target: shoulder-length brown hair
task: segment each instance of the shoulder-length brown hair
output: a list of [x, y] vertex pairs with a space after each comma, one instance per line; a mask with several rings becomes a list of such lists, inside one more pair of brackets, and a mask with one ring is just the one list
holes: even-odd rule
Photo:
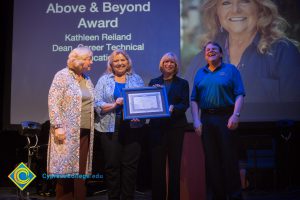
[[114, 73], [112, 66], [113, 62], [114, 59], [116, 55], [121, 54], [126, 58], [128, 62], [128, 66], [127, 71], [128, 73], [132, 73], [133, 72], [132, 69], [132, 63], [131, 59], [127, 53], [125, 53], [127, 52], [121, 49], [116, 49], [118, 50], [115, 50], [111, 53], [109, 57], [108, 56], [107, 67], [106, 72], [109, 73]]
[[[273, 0], [253, 0], [258, 7], [258, 14], [257, 29], [261, 36], [260, 40], [258, 44], [258, 48], [259, 52], [263, 54], [267, 53], [272, 43], [276, 41], [281, 38], [284, 38], [289, 40], [298, 46], [298, 42], [294, 40], [288, 38], [285, 33], [286, 30], [289, 25], [287, 21], [282, 17], [280, 15], [277, 8], [276, 4], [271, 1]], [[218, 0], [204, 0], [200, 8], [202, 15], [203, 27], [206, 33], [201, 36], [200, 43], [202, 47], [209, 41], [214, 40], [217, 34], [219, 33], [220, 25], [217, 14], [217, 4]]]

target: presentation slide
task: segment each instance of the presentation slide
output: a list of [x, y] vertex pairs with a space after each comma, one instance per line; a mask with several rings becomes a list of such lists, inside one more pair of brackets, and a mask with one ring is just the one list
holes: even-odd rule
[[[203, 10], [203, 0], [106, 0], [102, 1], [82, 0], [67, 0], [63, 1], [43, 0], [14, 0], [11, 87], [10, 124], [19, 124], [23, 121], [34, 121], [42, 123], [49, 119], [47, 102], [50, 85], [56, 72], [66, 67], [67, 58], [70, 51], [80, 44], [90, 47], [94, 53], [92, 70], [88, 73], [94, 84], [105, 71], [109, 54], [116, 49], [125, 49], [133, 61], [133, 70], [142, 77], [147, 86], [150, 79], [160, 75], [159, 66], [160, 57], [167, 52], [174, 52], [180, 58], [181, 66], [178, 75], [188, 80], [192, 90], [194, 76], [198, 69], [206, 64], [202, 50], [204, 38], [219, 42], [223, 49], [223, 61], [234, 64], [240, 71], [246, 91], [245, 102], [241, 114], [241, 121], [247, 122], [268, 121], [275, 121], [285, 119], [300, 120], [300, 91], [299, 86], [300, 80], [299, 27], [299, 12], [300, 6], [298, 1], [270, 1], [269, 7], [275, 6], [281, 15], [276, 12], [268, 12], [257, 15], [258, 9], [250, 10], [249, 2], [244, 2], [244, 7], [236, 13], [229, 13], [230, 17], [225, 17], [227, 4], [221, 6], [214, 1], [209, 1]], [[248, 18], [253, 20], [254, 34], [246, 41], [233, 42], [234, 35], [238, 35], [251, 28], [251, 24], [243, 24]], [[279, 26], [285, 25], [285, 19], [290, 25], [283, 33], [278, 32]], [[264, 25], [264, 19], [271, 21], [274, 25]], [[190, 109], [187, 113], [189, 122], [192, 122]], [[228, 21], [236, 23], [233, 27]], [[258, 2], [258, 7], [263, 5]]]
[[[295, 120], [300, 120], [300, 55], [299, 51], [300, 31], [300, 1], [274, 1], [268, 0], [234, 1], [205, 0], [183, 0], [181, 12], [182, 21], [181, 50], [181, 58], [183, 65], [182, 71], [183, 77], [189, 81], [191, 90], [193, 84], [194, 76], [199, 68], [205, 66], [206, 62], [204, 58], [203, 47], [208, 41], [215, 41], [223, 48], [223, 62], [234, 64], [240, 72], [243, 80], [246, 94], [245, 98], [245, 102], [242, 109], [240, 120], [248, 122], [269, 121], [274, 121], [286, 119]], [[189, 110], [186, 114], [190, 115]]]
[[49, 119], [47, 102], [49, 89], [55, 73], [66, 66], [67, 59], [69, 52], [80, 44], [90, 47], [94, 54], [92, 70], [88, 74], [95, 85], [99, 77], [105, 72], [107, 64], [107, 58], [114, 49], [125, 49], [133, 61], [133, 70], [143, 78], [147, 85], [149, 80], [160, 75], [159, 66], [160, 58], [167, 52], [171, 51], [180, 56], [180, 0], [165, 0], [161, 1], [155, 0], [110, 0], [106, 1], [74, 0], [59, 1], [45, 0], [14, 0], [13, 38], [11, 93], [11, 124], [19, 124], [23, 121], [29, 121], [43, 122]]

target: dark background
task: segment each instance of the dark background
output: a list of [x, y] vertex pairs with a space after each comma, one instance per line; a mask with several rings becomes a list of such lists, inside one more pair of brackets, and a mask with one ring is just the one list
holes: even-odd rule
[[[18, 129], [5, 129], [3, 125], [9, 123], [10, 116], [8, 111], [10, 108], [10, 79], [12, 43], [12, 16], [13, 1], [9, 0], [0, 0], [1, 26], [1, 47], [0, 86], [1, 97], [0, 98], [0, 154], [0, 186], [13, 186], [12, 182], [8, 180], [7, 176], [21, 161], [26, 162], [27, 160], [27, 151], [24, 147], [26, 146], [26, 137], [20, 135]], [[300, 123], [298, 122], [282, 121], [284, 122], [246, 122], [240, 124], [239, 132], [241, 140], [241, 152], [245, 152], [252, 144], [257, 144], [263, 146], [268, 146], [270, 141], [274, 141], [276, 145], [276, 167], [278, 175], [278, 179], [279, 187], [283, 188], [292, 185], [300, 185], [300, 163], [296, 161], [299, 157], [298, 152], [300, 152]], [[47, 125], [45, 122], [43, 132], [40, 138], [40, 142], [45, 144], [48, 136]], [[258, 143], [262, 136], [266, 136], [265, 145]], [[142, 159], [143, 163], [147, 158], [147, 153], [144, 153]], [[144, 147], [147, 146], [146, 136]], [[264, 179], [259, 179], [262, 185]], [[244, 158], [245, 154], [241, 154], [241, 158]], [[147, 147], [143, 150], [147, 151]], [[257, 148], [261, 148], [259, 145]], [[139, 183], [142, 185], [145, 183]]]

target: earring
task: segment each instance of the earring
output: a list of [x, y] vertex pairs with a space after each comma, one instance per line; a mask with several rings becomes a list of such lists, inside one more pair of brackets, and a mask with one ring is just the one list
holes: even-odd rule
[[220, 25], [220, 29], [219, 27], [221, 33], [224, 31], [222, 25]]

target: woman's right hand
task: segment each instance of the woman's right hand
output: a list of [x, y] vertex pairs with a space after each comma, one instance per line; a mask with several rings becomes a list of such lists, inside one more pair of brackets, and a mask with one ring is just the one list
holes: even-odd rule
[[63, 144], [66, 138], [66, 133], [64, 129], [62, 128], [57, 128], [56, 130], [55, 128], [54, 136], [55, 140], [60, 144]]

